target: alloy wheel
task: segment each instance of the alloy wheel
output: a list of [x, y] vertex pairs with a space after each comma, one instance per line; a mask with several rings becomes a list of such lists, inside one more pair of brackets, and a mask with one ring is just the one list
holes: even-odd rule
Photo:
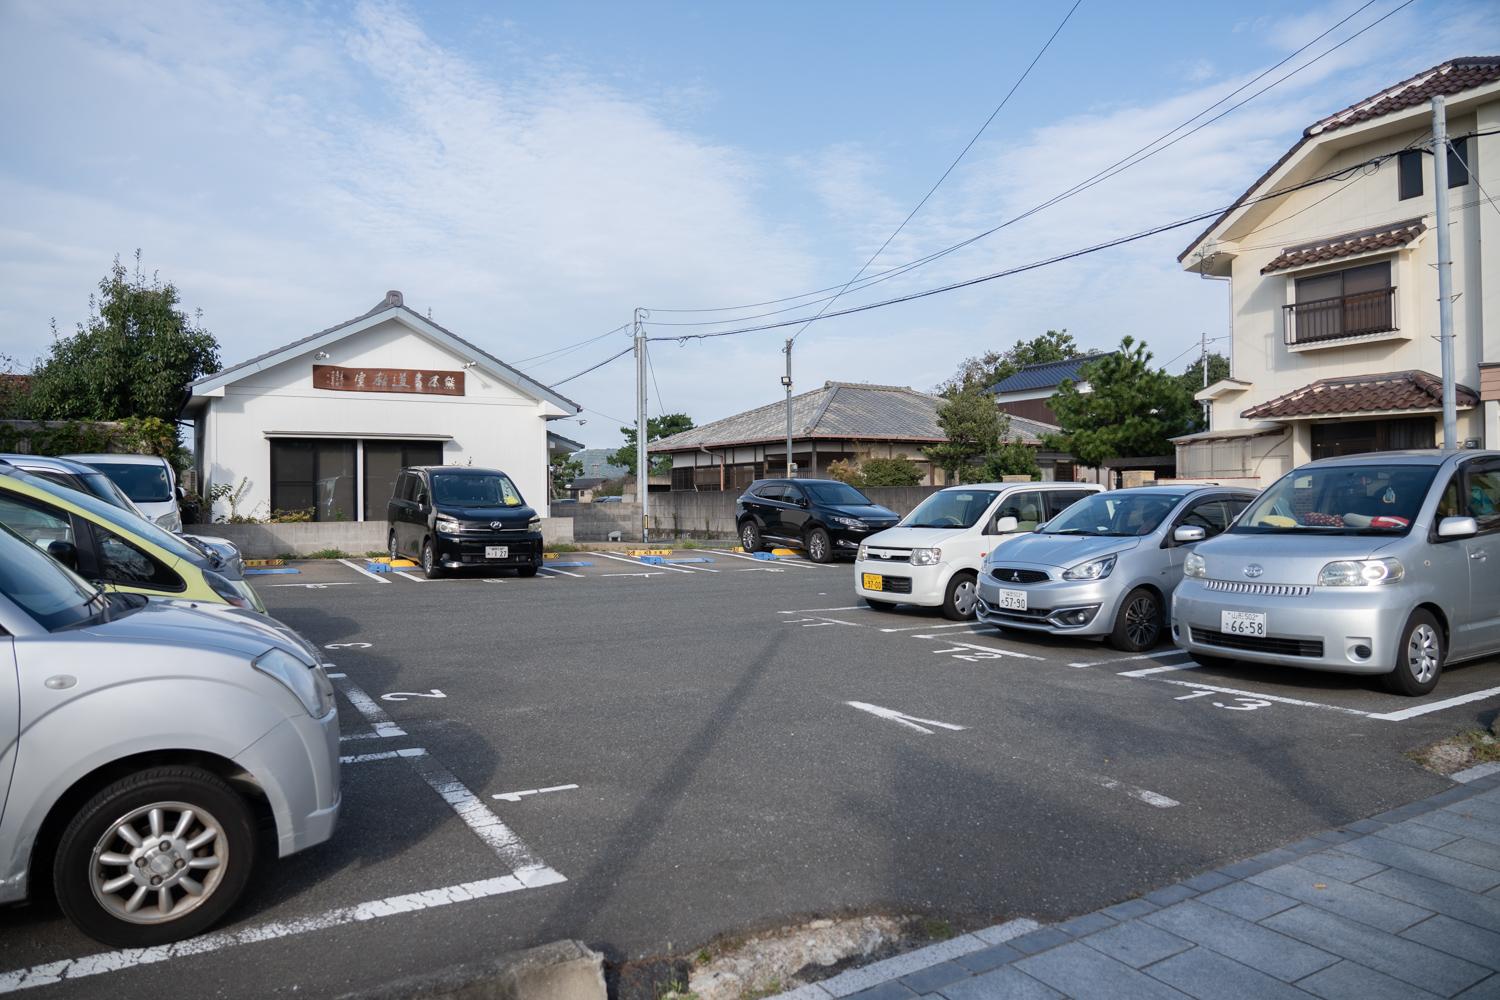
[[809, 554], [812, 560], [818, 562], [822, 562], [827, 555], [826, 542], [821, 534], [814, 534], [809, 541]]
[[98, 903], [116, 918], [133, 924], [158, 924], [177, 919], [194, 910], [210, 898], [221, 883], [228, 864], [228, 839], [219, 820], [202, 808], [174, 800], [139, 807], [112, 822], [91, 851], [89, 882]]
[[1143, 595], [1133, 600], [1126, 609], [1126, 631], [1131, 642], [1143, 648], [1147, 648], [1155, 642], [1160, 629], [1159, 616], [1155, 600], [1151, 596]]
[[1416, 682], [1424, 684], [1433, 678], [1438, 668], [1441, 650], [1439, 637], [1431, 626], [1424, 623], [1418, 625], [1412, 630], [1407, 647], [1407, 666]]

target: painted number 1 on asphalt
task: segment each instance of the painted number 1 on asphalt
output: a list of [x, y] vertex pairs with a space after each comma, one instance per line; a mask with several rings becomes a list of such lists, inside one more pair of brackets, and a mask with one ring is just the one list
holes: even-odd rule
[[[1210, 703], [1217, 708], [1234, 711], [1252, 711], [1260, 708], [1269, 707], [1272, 703], [1266, 700], [1247, 697], [1237, 697], [1233, 700], [1239, 704], [1227, 704], [1217, 701]], [[1190, 700], [1214, 694], [1212, 690], [1197, 690], [1192, 693], [1174, 698], [1179, 701]]]

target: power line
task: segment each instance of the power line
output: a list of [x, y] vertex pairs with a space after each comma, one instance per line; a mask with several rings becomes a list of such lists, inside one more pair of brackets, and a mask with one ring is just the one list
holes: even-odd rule
[[1486, 202], [1500, 214], [1500, 205], [1496, 205], [1495, 201], [1481, 185], [1476, 172], [1472, 168], [1467, 158], [1451, 142], [1445, 144], [1459, 162], [1463, 164], [1468, 178], [1474, 182]]
[[[1037, 269], [1157, 235], [1189, 225], [1219, 217], [1228, 209], [1220, 208], [1069, 252], [989, 274], [899, 296], [831, 312], [822, 312], [810, 318], [801, 318], [722, 331], [650, 337], [652, 341], [674, 341], [703, 340], [756, 332], [857, 313], [973, 286], [993, 280]], [[1384, 161], [1399, 154], [1393, 152], [1380, 155], [1330, 174], [1308, 180], [1260, 197], [1240, 202], [1235, 207], [1243, 207], [1286, 195], [1349, 174], [1370, 164]]]
[[656, 391], [656, 397], [658, 408], [658, 416], [665, 416], [665, 409], [660, 388], [654, 368], [654, 363], [651, 358], [649, 351], [647, 351], [646, 358], [653, 385]]
[[518, 367], [533, 362], [538, 362], [531, 367], [537, 367], [546, 362], [540, 359], [547, 359], [556, 360], [581, 348], [629, 328], [631, 324], [627, 323], [597, 336], [581, 341], [534, 356], [526, 358], [514, 363]]
[[[1275, 64], [1166, 133], [1070, 188], [1017, 216], [961, 242], [926, 256], [875, 274], [859, 285], [859, 290], [898, 276], [970, 245], [1102, 182], [1138, 164], [1219, 120], [1313, 65], [1414, 2], [1407, 0], [1380, 18], [1229, 108], [1156, 149], [1151, 149], [1286, 64], [1379, 1], [1369, 0], [1365, 4]], [[834, 295], [763, 314], [726, 320], [675, 323], [667, 321], [653, 321], [656, 326], [680, 325], [685, 326], [715, 325], [774, 315], [823, 302], [830, 302], [842, 294], [847, 284]], [[723, 312], [791, 302], [836, 289], [826, 288], [796, 296], [741, 306], [712, 309], [662, 309], [661, 312]]]
[[559, 386], [588, 374], [630, 353], [635, 349], [633, 345], [586, 369], [551, 384], [550, 388], [555, 389]]

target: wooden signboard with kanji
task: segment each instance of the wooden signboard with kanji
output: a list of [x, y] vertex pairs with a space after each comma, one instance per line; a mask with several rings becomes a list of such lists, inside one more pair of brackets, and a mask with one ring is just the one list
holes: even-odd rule
[[313, 365], [313, 384], [316, 389], [355, 392], [389, 392], [428, 395], [461, 396], [465, 394], [463, 371], [451, 371], [420, 369], [363, 368], [323, 365]]

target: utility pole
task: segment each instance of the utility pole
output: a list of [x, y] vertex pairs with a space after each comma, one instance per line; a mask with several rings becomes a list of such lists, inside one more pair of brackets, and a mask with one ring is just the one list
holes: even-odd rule
[[792, 446], [793, 430], [792, 377], [792, 351], [794, 338], [788, 338], [785, 343], [784, 352], [786, 356], [786, 372], [781, 381], [786, 390], [786, 477], [791, 478], [795, 477]]
[[1439, 334], [1442, 370], [1443, 449], [1454, 449], [1458, 447], [1456, 419], [1455, 372], [1451, 280], [1452, 255], [1450, 243], [1448, 189], [1448, 145], [1444, 96], [1432, 97], [1435, 212], [1439, 308]]
[[637, 413], [636, 420], [637, 442], [637, 499], [641, 509], [641, 541], [649, 544], [649, 469], [648, 442], [649, 432], [647, 410], [647, 342], [642, 320], [643, 308], [636, 307], [633, 322], [637, 385]]
[[[1203, 389], [1207, 389], [1209, 382], [1209, 370], [1206, 331], [1201, 331], [1200, 336], [1200, 360], [1203, 378]], [[1203, 403], [1203, 414], [1205, 429], [1211, 431], [1210, 421], [1211, 403], [1205, 399]]]

